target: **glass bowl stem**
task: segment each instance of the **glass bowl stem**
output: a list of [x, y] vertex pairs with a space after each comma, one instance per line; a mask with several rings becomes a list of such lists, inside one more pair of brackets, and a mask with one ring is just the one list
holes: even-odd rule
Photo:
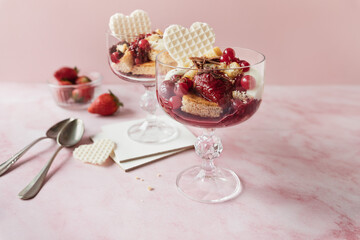
[[214, 135], [214, 129], [210, 128], [204, 130], [202, 135], [198, 137], [195, 146], [196, 153], [201, 159], [201, 164], [198, 166], [194, 166], [184, 170], [178, 176], [176, 182], [179, 191], [188, 198], [197, 201], [205, 203], [217, 203], [226, 201], [236, 197], [242, 192], [242, 186], [240, 180], [234, 172], [228, 169], [216, 167], [214, 163], [214, 159], [218, 158], [222, 152], [223, 148], [220, 138]]
[[130, 127], [128, 130], [128, 136], [132, 139], [138, 142], [149, 143], [158, 143], [170, 141], [176, 137], [178, 133], [176, 128], [166, 122], [160, 121], [155, 114], [158, 104], [155, 91], [155, 84], [144, 84], [145, 89], [145, 93], [141, 96], [140, 103], [140, 107], [148, 113], [146, 119], [143, 121]]

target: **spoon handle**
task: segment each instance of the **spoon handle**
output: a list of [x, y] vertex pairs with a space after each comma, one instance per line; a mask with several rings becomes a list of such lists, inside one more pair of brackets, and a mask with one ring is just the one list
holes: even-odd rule
[[11, 158], [4, 162], [0, 165], [0, 176], [4, 174], [12, 165], [34, 145], [41, 140], [48, 138], [49, 137], [42, 137], [35, 140], [21, 150], [17, 153], [11, 157]]
[[35, 197], [40, 190], [43, 185], [45, 178], [50, 167], [53, 161], [57, 155], [59, 151], [64, 147], [60, 146], [53, 155], [52, 157], [42, 169], [28, 185], [17, 195], [22, 199], [25, 200]]

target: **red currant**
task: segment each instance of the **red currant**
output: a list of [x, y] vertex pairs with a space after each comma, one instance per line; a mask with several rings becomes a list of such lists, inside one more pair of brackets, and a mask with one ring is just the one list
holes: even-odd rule
[[240, 74], [236, 76], [234, 80], [235, 80], [235, 89], [240, 91], [243, 90], [244, 90], [242, 86], [241, 85], [241, 79], [244, 77], [242, 76], [244, 75]]
[[175, 86], [174, 91], [176, 95], [181, 96], [182, 96], [188, 93], [189, 88], [187, 83], [185, 82], [179, 82], [175, 84]]
[[227, 65], [230, 64], [232, 59], [231, 59], [229, 55], [223, 54], [220, 58], [220, 62], [225, 62]]
[[115, 51], [117, 52], [113, 52], [110, 57], [111, 57], [111, 61], [115, 63], [118, 63], [119, 61], [119, 55], [120, 57], [119, 52]]
[[138, 44], [141, 49], [146, 50], [150, 49], [150, 45], [148, 41], [145, 39], [141, 39], [143, 40], [140, 40]]
[[247, 61], [243, 60], [240, 60], [239, 62], [238, 60], [238, 65], [239, 63], [240, 67], [246, 67], [244, 68], [243, 68], [243, 72], [246, 72], [250, 70], [251, 69], [247, 66], [251, 66], [250, 65]]
[[181, 104], [182, 98], [178, 96], [172, 96], [169, 100], [169, 102], [174, 110], [175, 110], [181, 107], [182, 103]]
[[170, 97], [174, 95], [174, 82], [170, 80], [165, 80], [167, 81], [162, 82], [159, 88], [159, 92], [160, 96], [167, 100], [169, 100]]
[[256, 80], [253, 76], [249, 75], [244, 76], [241, 80], [241, 85], [244, 89], [249, 90], [254, 89], [256, 86]]
[[232, 61], [235, 57], [235, 51], [231, 48], [227, 48], [223, 51], [223, 55], [228, 55]]

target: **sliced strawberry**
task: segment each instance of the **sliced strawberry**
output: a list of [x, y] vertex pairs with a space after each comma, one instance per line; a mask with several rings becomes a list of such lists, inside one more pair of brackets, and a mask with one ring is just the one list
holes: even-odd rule
[[175, 84], [174, 93], [177, 95], [181, 97], [181, 96], [186, 95], [189, 91], [189, 84], [188, 86], [187, 82], [178, 82]]
[[215, 102], [219, 104], [224, 104], [229, 97], [232, 87], [233, 87], [230, 81], [220, 78], [216, 78], [212, 75], [214, 74], [207, 73], [203, 73], [199, 75], [195, 75], [194, 80], [195, 88], [196, 90], [201, 96], [210, 101]]

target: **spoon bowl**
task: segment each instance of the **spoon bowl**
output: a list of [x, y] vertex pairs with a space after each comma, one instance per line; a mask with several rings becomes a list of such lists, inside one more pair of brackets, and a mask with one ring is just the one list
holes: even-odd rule
[[57, 137], [57, 141], [60, 146], [65, 147], [71, 147], [77, 144], [82, 138], [85, 128], [84, 130], [84, 125], [82, 120], [78, 119], [74, 119], [67, 124]]
[[59, 145], [58, 149], [56, 151], [51, 158], [38, 174], [18, 195], [21, 199], [26, 200], [35, 197], [42, 187], [44, 183], [46, 175], [53, 161], [57, 155], [60, 150], [65, 147], [71, 147], [79, 143], [82, 138], [84, 131], [84, 125], [82, 120], [78, 119], [74, 119], [69, 122], [60, 132], [57, 137], [57, 141]]
[[46, 133], [46, 136], [49, 138], [57, 139], [57, 137], [62, 128], [64, 128], [65, 125], [71, 121], [75, 119], [71, 118], [68, 118], [68, 119], [63, 120], [57, 123], [48, 129]]

